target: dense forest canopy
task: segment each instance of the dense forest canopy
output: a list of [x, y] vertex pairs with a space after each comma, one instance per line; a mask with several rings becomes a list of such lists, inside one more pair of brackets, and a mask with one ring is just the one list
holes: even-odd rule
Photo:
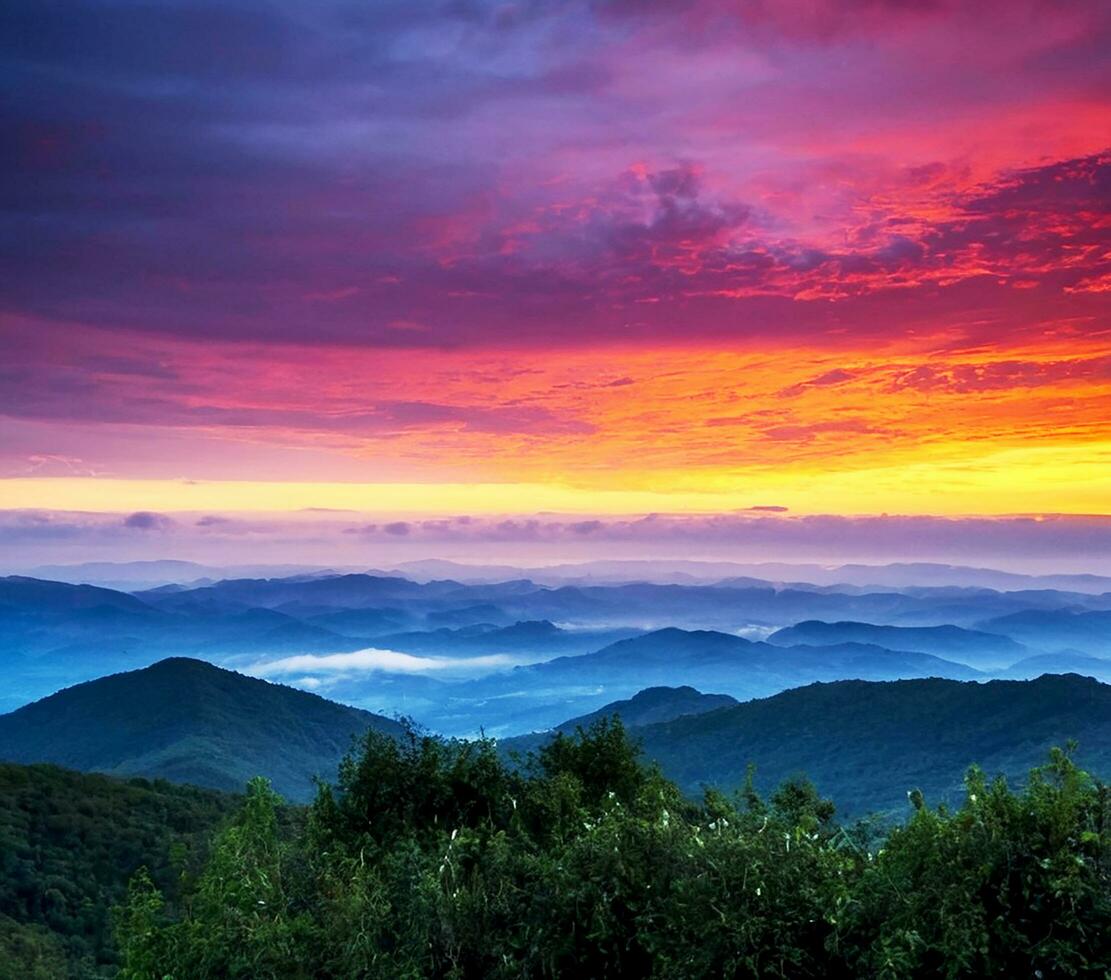
[[165, 893], [172, 908], [184, 881], [200, 869], [211, 835], [237, 807], [238, 798], [209, 790], [143, 779], [123, 781], [100, 775], [75, 773], [49, 765], [22, 766], [0, 763], [0, 978], [92, 977], [115, 974], [118, 958], [111, 934], [111, 907], [125, 898], [128, 878], [141, 867]]

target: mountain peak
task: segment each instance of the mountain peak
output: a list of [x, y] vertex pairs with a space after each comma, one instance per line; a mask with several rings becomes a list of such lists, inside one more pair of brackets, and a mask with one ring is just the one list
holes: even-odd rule
[[282, 794], [301, 801], [312, 796], [314, 776], [330, 778], [353, 738], [369, 728], [400, 732], [398, 723], [378, 715], [327, 700], [315, 694], [271, 683], [188, 657], [170, 657], [143, 669], [115, 674], [69, 688], [0, 717], [0, 758], [18, 762], [50, 762], [76, 769], [165, 778], [219, 789], [238, 790], [254, 775], [266, 774]]

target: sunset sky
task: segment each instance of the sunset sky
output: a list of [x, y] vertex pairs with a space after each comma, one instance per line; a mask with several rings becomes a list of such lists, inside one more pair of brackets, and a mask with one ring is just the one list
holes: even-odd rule
[[314, 514], [345, 541], [411, 538], [421, 523], [493, 529], [544, 511], [578, 543], [658, 513], [718, 540], [711, 514], [797, 536], [819, 519], [849, 522], [910, 548], [923, 527], [999, 527], [1038, 555], [1042, 524], [1066, 535], [1053, 554], [1111, 555], [1111, 6], [1104, 2], [829, 0], [731, 2], [402, 0], [68, 2], [7, 0], [0, 8], [5, 150], [0, 159], [0, 540], [25, 549], [81, 540], [80, 558], [109, 554], [133, 530], [147, 543], [123, 554], [183, 553], [238, 520], [263, 539]]

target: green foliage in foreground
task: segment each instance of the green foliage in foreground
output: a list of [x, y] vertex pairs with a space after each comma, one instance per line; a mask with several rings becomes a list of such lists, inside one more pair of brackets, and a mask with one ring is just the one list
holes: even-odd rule
[[75, 773], [47, 765], [22, 766], [0, 763], [0, 978], [46, 978], [112, 975], [117, 961], [109, 914], [112, 905], [126, 899], [128, 878], [145, 865], [172, 902], [182, 875], [200, 869], [211, 834], [237, 808], [236, 798], [217, 792], [141, 779], [126, 782], [104, 776]]
[[158, 890], [145, 873], [134, 878], [128, 901], [117, 912], [117, 932], [129, 980], [212, 978], [828, 977], [1006, 977], [1105, 976], [1111, 968], [1111, 798], [1060, 750], [1019, 795], [971, 770], [966, 803], [956, 812], [928, 809], [916, 795], [911, 819], [878, 842], [862, 826], [848, 832], [832, 823], [832, 807], [805, 782], [788, 783], [766, 802], [748, 788], [732, 800], [711, 793], [696, 807], [655, 771], [641, 765], [619, 722], [602, 721], [574, 737], [558, 737], [520, 772], [502, 765], [490, 743], [448, 743], [411, 732], [400, 742], [371, 732], [342, 769], [336, 792], [322, 786], [302, 833], [283, 843], [275, 816], [277, 799], [262, 780], [252, 783], [242, 811], [215, 842], [210, 862], [177, 915], [168, 915]]

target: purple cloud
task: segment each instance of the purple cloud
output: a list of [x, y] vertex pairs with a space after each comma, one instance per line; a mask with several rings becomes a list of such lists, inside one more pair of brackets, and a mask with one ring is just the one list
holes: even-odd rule
[[175, 521], [166, 515], [153, 512], [141, 511], [126, 516], [122, 521], [122, 526], [126, 528], [144, 531], [159, 530], [165, 530], [174, 526]]

